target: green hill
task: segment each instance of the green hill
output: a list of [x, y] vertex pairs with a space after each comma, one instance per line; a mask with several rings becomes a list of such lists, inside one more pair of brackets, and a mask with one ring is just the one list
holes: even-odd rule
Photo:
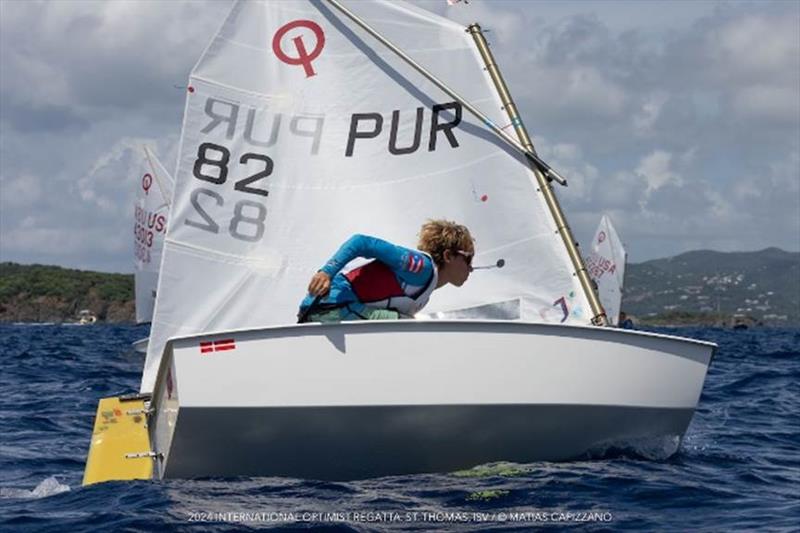
[[22, 265], [3, 261], [0, 265], [0, 321], [51, 322], [75, 321], [79, 310], [87, 309], [101, 321], [128, 322], [135, 320], [133, 275], [92, 272], [42, 265]]
[[[736, 315], [750, 317], [752, 321], [778, 325], [800, 325], [800, 253], [769, 248], [761, 251], [725, 253], [710, 251], [693, 251], [669, 258], [627, 265], [623, 308], [627, 313], [647, 322], [677, 324], [730, 322]], [[62, 322], [75, 320], [79, 310], [88, 309], [102, 321], [117, 322], [134, 322], [135, 314], [133, 276], [67, 269], [55, 266], [27, 265], [0, 262], [0, 321]]]
[[693, 251], [669, 258], [628, 265], [626, 272], [623, 309], [630, 314], [643, 318], [680, 313], [732, 316], [737, 315], [749, 316], [758, 321], [774, 324], [800, 324], [800, 253], [786, 252], [775, 247], [755, 252], [735, 252]]

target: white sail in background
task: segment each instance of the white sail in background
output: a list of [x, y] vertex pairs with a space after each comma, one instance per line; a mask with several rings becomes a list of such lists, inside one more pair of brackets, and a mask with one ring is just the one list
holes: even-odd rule
[[618, 325], [621, 303], [627, 254], [619, 237], [609, 217], [604, 214], [592, 241], [591, 252], [585, 260], [588, 272], [597, 285], [599, 298], [606, 312], [610, 325]]
[[140, 323], [152, 321], [163, 243], [167, 228], [167, 217], [173, 189], [173, 179], [160, 162], [147, 147], [143, 147], [143, 158], [142, 171], [138, 174], [137, 193], [134, 208], [134, 258], [135, 270], [134, 274], [135, 290], [136, 322]]
[[[429, 218], [448, 218], [468, 226], [476, 240], [476, 264], [491, 264], [502, 257], [505, 268], [477, 271], [464, 287], [437, 290], [424, 312], [432, 314], [487, 309], [486, 317], [510, 306], [519, 320], [587, 324], [592, 313], [528, 165], [457, 104], [368, 35], [345, 20], [326, 3], [315, 0], [238, 2], [190, 75], [175, 190], [141, 391], [151, 392], [164, 344], [169, 337], [211, 331], [294, 323], [310, 277], [354, 233], [369, 234], [414, 248], [419, 226]], [[350, 3], [358, 15], [502, 126], [509, 122], [466, 28], [399, 0]]]

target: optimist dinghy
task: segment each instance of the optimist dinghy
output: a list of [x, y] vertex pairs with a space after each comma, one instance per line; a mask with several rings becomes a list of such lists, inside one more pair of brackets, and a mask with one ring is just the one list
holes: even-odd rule
[[586, 267], [592, 279], [596, 283], [598, 295], [610, 325], [618, 327], [620, 315], [626, 265], [627, 261], [627, 253], [617, 232], [610, 219], [607, 215], [603, 215], [593, 238], [590, 252], [586, 260]]
[[[134, 261], [135, 307], [137, 324], [151, 322], [155, 301], [162, 247], [167, 228], [167, 218], [174, 186], [173, 179], [155, 155], [144, 145], [141, 176], [136, 183], [136, 198], [134, 208]], [[138, 352], [146, 353], [148, 338], [143, 338], [134, 342], [133, 347]]]
[[[253, 475], [346, 479], [421, 472], [445, 472], [497, 460], [523, 462], [576, 458], [599, 446], [644, 438], [682, 438], [693, 415], [715, 345], [695, 340], [610, 328], [550, 183], [565, 180], [538, 158], [478, 25], [465, 27], [398, 0], [350, 3], [356, 14], [335, 0], [237, 2], [190, 76], [175, 189], [140, 395], [101, 399], [84, 483], [113, 479]], [[477, 264], [503, 266], [476, 271], [464, 288], [437, 290], [419, 320], [295, 325], [297, 308], [310, 276], [351, 234], [368, 232], [398, 243], [413, 245], [417, 228], [428, 218], [449, 218], [467, 225], [476, 239]]]

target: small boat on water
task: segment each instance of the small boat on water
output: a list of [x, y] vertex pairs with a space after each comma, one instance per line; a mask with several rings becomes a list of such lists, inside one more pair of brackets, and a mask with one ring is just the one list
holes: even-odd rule
[[[554, 184], [566, 181], [538, 157], [478, 24], [466, 28], [402, 1], [351, 2], [356, 14], [337, 0], [237, 2], [190, 76], [179, 161], [140, 393], [100, 400], [83, 483], [117, 479], [258, 475], [340, 480], [424, 472], [446, 472], [498, 460], [521, 462], [578, 458], [599, 447], [646, 439], [682, 439], [696, 407], [716, 345], [704, 341], [611, 328], [555, 195]], [[476, 263], [485, 264], [462, 290], [437, 290], [419, 320], [294, 324], [308, 277], [322, 265], [334, 246], [354, 233], [368, 231], [398, 243], [413, 243], [415, 229], [429, 217], [456, 219], [469, 227], [477, 242]]]
[[77, 321], [78, 325], [91, 325], [97, 323], [97, 318], [91, 311], [87, 309], [79, 310]]

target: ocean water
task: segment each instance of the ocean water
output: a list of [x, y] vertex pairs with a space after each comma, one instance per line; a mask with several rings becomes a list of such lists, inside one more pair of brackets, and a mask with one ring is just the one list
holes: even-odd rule
[[800, 520], [800, 329], [757, 329], [738, 331], [703, 328], [661, 329], [657, 331], [710, 340], [721, 346], [710, 370], [697, 413], [678, 452], [665, 459], [658, 450], [636, 447], [605, 451], [590, 460], [559, 463], [491, 464], [463, 472], [391, 477], [347, 483], [296, 479], [260, 478], [119, 482], [80, 486], [98, 398], [137, 390], [143, 358], [130, 349], [131, 342], [147, 334], [146, 326], [118, 326], [0, 325], [0, 394], [0, 531], [221, 531], [263, 529], [321, 529], [347, 531], [446, 531], [527, 530], [543, 528], [578, 528], [591, 530], [682, 531], [724, 531], [737, 530], [798, 531]]

